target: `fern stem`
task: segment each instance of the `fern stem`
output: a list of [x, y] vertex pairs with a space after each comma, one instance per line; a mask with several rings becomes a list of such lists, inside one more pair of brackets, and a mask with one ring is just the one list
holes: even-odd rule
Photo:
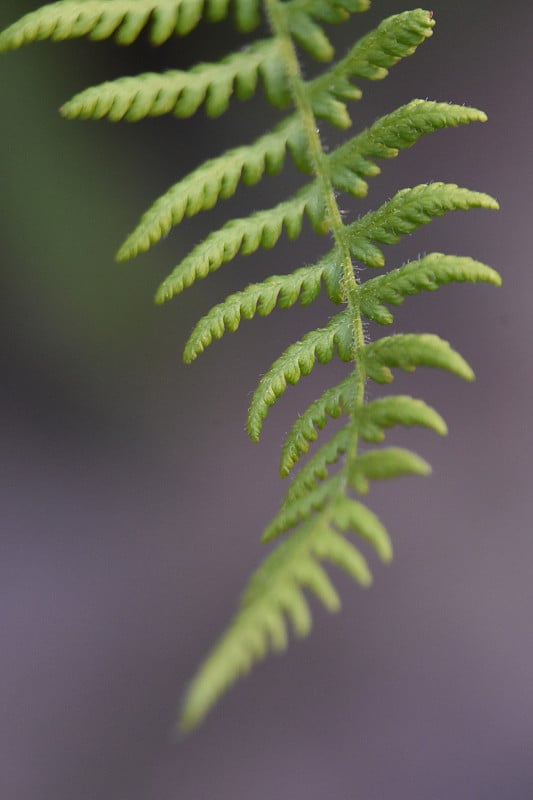
[[355, 386], [355, 393], [353, 416], [353, 432], [350, 449], [347, 454], [347, 466], [358, 458], [357, 410], [364, 404], [364, 396], [366, 381], [366, 373], [363, 355], [365, 344], [360, 295], [360, 285], [354, 271], [347, 233], [337, 201], [317, 123], [303, 78], [297, 53], [289, 28], [283, 3], [278, 0], [265, 0], [265, 8], [272, 32], [280, 43], [280, 53], [285, 65], [289, 86], [297, 112], [305, 129], [309, 146], [309, 161], [313, 172], [319, 184], [326, 207], [329, 226], [342, 264], [343, 290], [350, 313], [353, 331], [354, 350], [353, 354], [355, 363], [353, 375]]

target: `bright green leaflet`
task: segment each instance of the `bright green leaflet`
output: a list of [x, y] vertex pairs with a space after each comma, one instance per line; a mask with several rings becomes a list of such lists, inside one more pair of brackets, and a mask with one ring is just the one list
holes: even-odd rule
[[[85, 90], [62, 106], [63, 116], [133, 120], [169, 113], [185, 118], [203, 107], [209, 116], [223, 114], [234, 96], [247, 100], [261, 85], [268, 101], [287, 112], [283, 121], [249, 145], [236, 147], [205, 162], [156, 200], [118, 252], [121, 261], [150, 248], [175, 225], [233, 195], [241, 183], [251, 185], [281, 170], [288, 155], [306, 177], [301, 189], [278, 205], [226, 223], [221, 229], [213, 231], [179, 263], [157, 291], [157, 302], [166, 301], [238, 256], [275, 246], [284, 230], [291, 239], [299, 236], [306, 215], [318, 234], [330, 233], [334, 246], [317, 262], [251, 285], [225, 299], [197, 323], [185, 347], [184, 360], [190, 362], [215, 340], [257, 314], [265, 317], [277, 307], [287, 309], [298, 302], [308, 305], [324, 291], [338, 308], [328, 321], [289, 346], [262, 377], [250, 405], [247, 428], [250, 438], [258, 441], [269, 409], [287, 389], [316, 366], [338, 357], [348, 365], [345, 380], [328, 390], [297, 419], [283, 446], [280, 471], [285, 478], [308, 452], [329, 419], [343, 416], [347, 423], [311, 455], [292, 481], [281, 507], [263, 534], [265, 542], [285, 534], [251, 579], [232, 623], [201, 667], [186, 695], [180, 726], [187, 731], [198, 724], [224, 691], [269, 651], [286, 647], [288, 620], [298, 636], [307, 634], [312, 624], [304, 590], [311, 591], [332, 611], [341, 603], [322, 562], [334, 562], [365, 587], [372, 581], [368, 566], [349, 533], [370, 541], [380, 558], [390, 561], [393, 546], [381, 521], [361, 500], [371, 481], [409, 474], [428, 475], [431, 467], [412, 451], [394, 447], [370, 448], [361, 445], [380, 443], [391, 426], [424, 426], [444, 435], [447, 427], [440, 414], [418, 398], [391, 395], [366, 403], [366, 382], [390, 383], [393, 369], [412, 371], [419, 365], [445, 369], [468, 381], [474, 378], [470, 365], [445, 341], [432, 334], [403, 334], [367, 341], [362, 330], [364, 317], [386, 326], [392, 321], [391, 305], [400, 305], [406, 297], [453, 282], [502, 283], [492, 268], [468, 257], [434, 253], [361, 282], [360, 265], [381, 269], [386, 263], [381, 245], [391, 244], [448, 211], [475, 208], [498, 209], [492, 197], [451, 184], [435, 183], [403, 189], [377, 209], [350, 223], [343, 221], [336, 198], [341, 191], [364, 197], [369, 179], [380, 171], [377, 161], [394, 157], [427, 133], [487, 119], [482, 111], [458, 105], [416, 100], [391, 112], [326, 155], [321, 143], [318, 123], [347, 128], [351, 123], [347, 102], [361, 99], [360, 80], [378, 80], [433, 34], [433, 14], [418, 8], [388, 18], [358, 41], [337, 62], [324, 24], [347, 22], [353, 14], [367, 10], [370, 0], [170, 0], [60, 0], [28, 14], [0, 34], [0, 53], [39, 39], [64, 39], [85, 36], [98, 40], [113, 36], [123, 46], [132, 43], [146, 28], [154, 45], [191, 32], [203, 18], [216, 23], [231, 14], [239, 31], [252, 32], [265, 17], [271, 34], [213, 64], [203, 63], [186, 70], [124, 78]], [[316, 79], [305, 82], [300, 71], [299, 47], [326, 66]]]

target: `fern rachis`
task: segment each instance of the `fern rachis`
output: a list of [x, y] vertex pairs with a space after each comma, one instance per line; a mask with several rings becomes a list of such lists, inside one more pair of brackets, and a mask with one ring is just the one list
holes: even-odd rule
[[[335, 55], [322, 23], [342, 22], [369, 6], [368, 0], [236, 0], [232, 4], [237, 27], [248, 32], [258, 27], [262, 8], [272, 34], [214, 64], [202, 63], [188, 70], [124, 78], [85, 90], [63, 106], [64, 116], [135, 120], [166, 113], [189, 117], [202, 106], [211, 117], [224, 113], [233, 95], [245, 100], [262, 84], [268, 102], [288, 111], [284, 120], [251, 144], [236, 147], [202, 164], [157, 200], [119, 250], [121, 261], [150, 248], [173, 226], [233, 195], [241, 182], [255, 185], [267, 174], [279, 173], [288, 155], [303, 174], [306, 182], [294, 195], [275, 206], [229, 222], [210, 234], [185, 257], [158, 289], [157, 300], [163, 302], [240, 255], [250, 255], [261, 247], [274, 247], [283, 232], [296, 239], [306, 214], [318, 234], [330, 233], [333, 246], [318, 262], [252, 284], [224, 299], [197, 323], [185, 347], [184, 358], [189, 363], [223, 333], [236, 331], [242, 321], [299, 303], [309, 305], [324, 291], [337, 309], [330, 319], [289, 346], [262, 377], [251, 402], [247, 424], [248, 435], [257, 442], [270, 407], [318, 363], [326, 364], [336, 355], [348, 365], [346, 377], [310, 405], [295, 422], [283, 446], [279, 473], [286, 478], [311, 448], [330, 418], [344, 417], [345, 424], [310, 456], [292, 481], [281, 507], [262, 535], [265, 542], [286, 534], [252, 578], [235, 619], [191, 683], [181, 722], [186, 729], [197, 724], [228, 686], [271, 649], [283, 649], [287, 643], [287, 618], [299, 636], [308, 633], [312, 622], [303, 589], [311, 590], [331, 611], [339, 608], [339, 598], [321, 562], [333, 562], [365, 586], [371, 582], [370, 570], [349, 534], [363, 536], [385, 562], [392, 557], [391, 541], [381, 521], [361, 500], [372, 481], [408, 474], [427, 475], [431, 468], [420, 456], [399, 447], [378, 447], [391, 426], [423, 426], [445, 435], [447, 426], [439, 413], [422, 401], [403, 394], [366, 401], [367, 381], [383, 384], [393, 381], [392, 368], [413, 371], [418, 365], [445, 369], [468, 381], [474, 377], [471, 368], [449, 344], [434, 334], [397, 334], [367, 341], [364, 334], [364, 319], [388, 326], [393, 318], [389, 307], [401, 304], [407, 296], [434, 290], [450, 282], [481, 281], [499, 286], [500, 278], [493, 269], [471, 258], [433, 253], [362, 281], [361, 266], [383, 269], [386, 256], [381, 248], [451, 210], [498, 207], [491, 197], [450, 184], [434, 183], [403, 189], [379, 208], [351, 222], [343, 220], [336, 197], [343, 191], [362, 198], [368, 190], [368, 180], [379, 172], [378, 160], [392, 158], [423, 136], [440, 129], [487, 119], [481, 110], [417, 99], [386, 115], [327, 154], [322, 145], [318, 121], [346, 129], [351, 123], [347, 103], [362, 97], [355, 80], [384, 78], [395, 63], [411, 54], [434, 31], [432, 13], [418, 9], [390, 17], [354, 44], [347, 54], [312, 80], [303, 80], [297, 48], [301, 47], [320, 62], [329, 62]], [[217, 22], [229, 14], [229, 0], [60, 0], [27, 15], [0, 34], [0, 52], [40, 38], [115, 37], [122, 44], [130, 44], [148, 27], [154, 45], [193, 30], [202, 18]]]

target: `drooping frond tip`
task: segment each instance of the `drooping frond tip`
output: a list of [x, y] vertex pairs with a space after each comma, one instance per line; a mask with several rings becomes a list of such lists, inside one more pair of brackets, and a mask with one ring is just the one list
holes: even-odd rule
[[354, 529], [360, 518], [356, 508], [351, 515], [341, 508], [335, 527], [329, 522], [327, 513], [310, 521], [284, 542], [269, 556], [252, 578], [242, 599], [240, 608], [233, 622], [205, 662], [190, 686], [186, 696], [181, 721], [182, 730], [189, 731], [197, 725], [224, 691], [239, 678], [247, 674], [254, 664], [271, 650], [278, 651], [285, 649], [288, 643], [287, 620], [291, 622], [297, 636], [305, 636], [309, 633], [312, 623], [309, 607], [303, 589], [310, 591], [331, 611], [340, 609], [340, 600], [331, 580], [321, 565], [321, 561], [332, 562], [348, 573], [363, 586], [371, 585], [371, 575], [362, 554], [334, 528]]
[[[377, 517], [365, 506], [339, 492], [341, 481], [334, 478], [317, 499], [305, 497], [280, 512], [276, 522], [267, 529], [265, 538], [269, 539], [303, 519], [303, 524], [269, 555], [250, 581], [233, 622], [207, 659], [191, 684], [185, 699], [181, 720], [182, 730], [187, 731], [197, 726], [222, 694], [270, 651], [285, 650], [288, 641], [287, 620], [291, 622], [297, 636], [306, 636], [311, 629], [312, 619], [303, 589], [310, 591], [332, 612], [340, 609], [340, 599], [328, 575], [321, 566], [320, 561], [329, 561], [344, 570], [363, 586], [369, 586], [372, 580], [366, 559], [343, 534], [353, 532], [367, 539], [384, 561], [390, 561], [392, 549], [387, 532]], [[408, 474], [428, 475], [430, 466], [416, 454], [400, 448], [386, 448], [361, 455], [356, 468], [346, 469], [346, 481], [359, 491], [367, 492], [369, 480], [386, 479]]]

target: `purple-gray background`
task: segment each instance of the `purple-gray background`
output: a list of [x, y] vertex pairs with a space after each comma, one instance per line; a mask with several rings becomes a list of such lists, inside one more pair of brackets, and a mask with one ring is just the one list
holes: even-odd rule
[[[395, 389], [423, 397], [445, 414], [451, 433], [444, 441], [426, 432], [396, 433], [389, 441], [410, 444], [433, 463], [434, 476], [374, 487], [368, 500], [391, 531], [397, 557], [388, 569], [372, 558], [375, 586], [365, 593], [340, 574], [334, 576], [343, 598], [343, 613], [332, 617], [312, 602], [316, 626], [308, 642], [294, 642], [284, 658], [270, 658], [226, 697], [195, 735], [178, 744], [172, 734], [180, 696], [195, 668], [233, 613], [238, 594], [263, 553], [257, 539], [285, 489], [275, 471], [282, 437], [297, 412], [343, 372], [338, 364], [322, 368], [289, 392], [270, 415], [261, 445], [251, 445], [244, 432], [245, 412], [258, 376], [293, 338], [329, 318], [327, 302], [245, 324], [187, 369], [180, 364], [180, 349], [194, 320], [225, 294], [274, 270], [287, 271], [315, 258], [326, 244], [313, 236], [234, 263], [160, 310], [150, 297], [158, 282], [210, 225], [274, 202], [298, 184], [291, 169], [184, 225], [150, 254], [126, 265], [114, 265], [111, 254], [151, 200], [203, 159], [262, 131], [270, 114], [261, 96], [216, 121], [164, 119], [132, 124], [64, 123], [55, 109], [78, 89], [114, 76], [215, 58], [241, 42], [228, 26], [212, 26], [154, 52], [143, 43], [129, 50], [86, 42], [36, 45], [0, 59], [0, 155], [2, 261], [1, 516], [0, 796], [10, 800], [194, 800], [363, 798], [367, 800], [526, 800], [533, 797], [533, 548], [531, 529], [532, 388], [531, 345], [531, 58], [533, 18], [530, 2], [498, 3], [433, 0], [436, 35], [380, 84], [362, 84], [366, 97], [352, 112], [358, 128], [414, 97], [469, 103], [487, 110], [490, 123], [433, 135], [382, 168], [365, 201], [345, 200], [352, 216], [376, 206], [401, 187], [431, 180], [456, 182], [497, 195], [503, 211], [450, 214], [387, 251], [391, 267], [430, 250], [472, 255], [502, 271], [504, 288], [459, 286], [405, 302], [393, 330], [437, 332], [456, 345], [477, 370], [473, 386], [427, 370], [397, 378]], [[407, 8], [401, 0], [376, 0], [372, 10], [338, 32], [339, 52], [384, 16]], [[38, 3], [2, 0], [1, 28]], [[201, 35], [206, 32], [213, 38], [210, 52]], [[332, 145], [338, 134], [323, 130]]]

